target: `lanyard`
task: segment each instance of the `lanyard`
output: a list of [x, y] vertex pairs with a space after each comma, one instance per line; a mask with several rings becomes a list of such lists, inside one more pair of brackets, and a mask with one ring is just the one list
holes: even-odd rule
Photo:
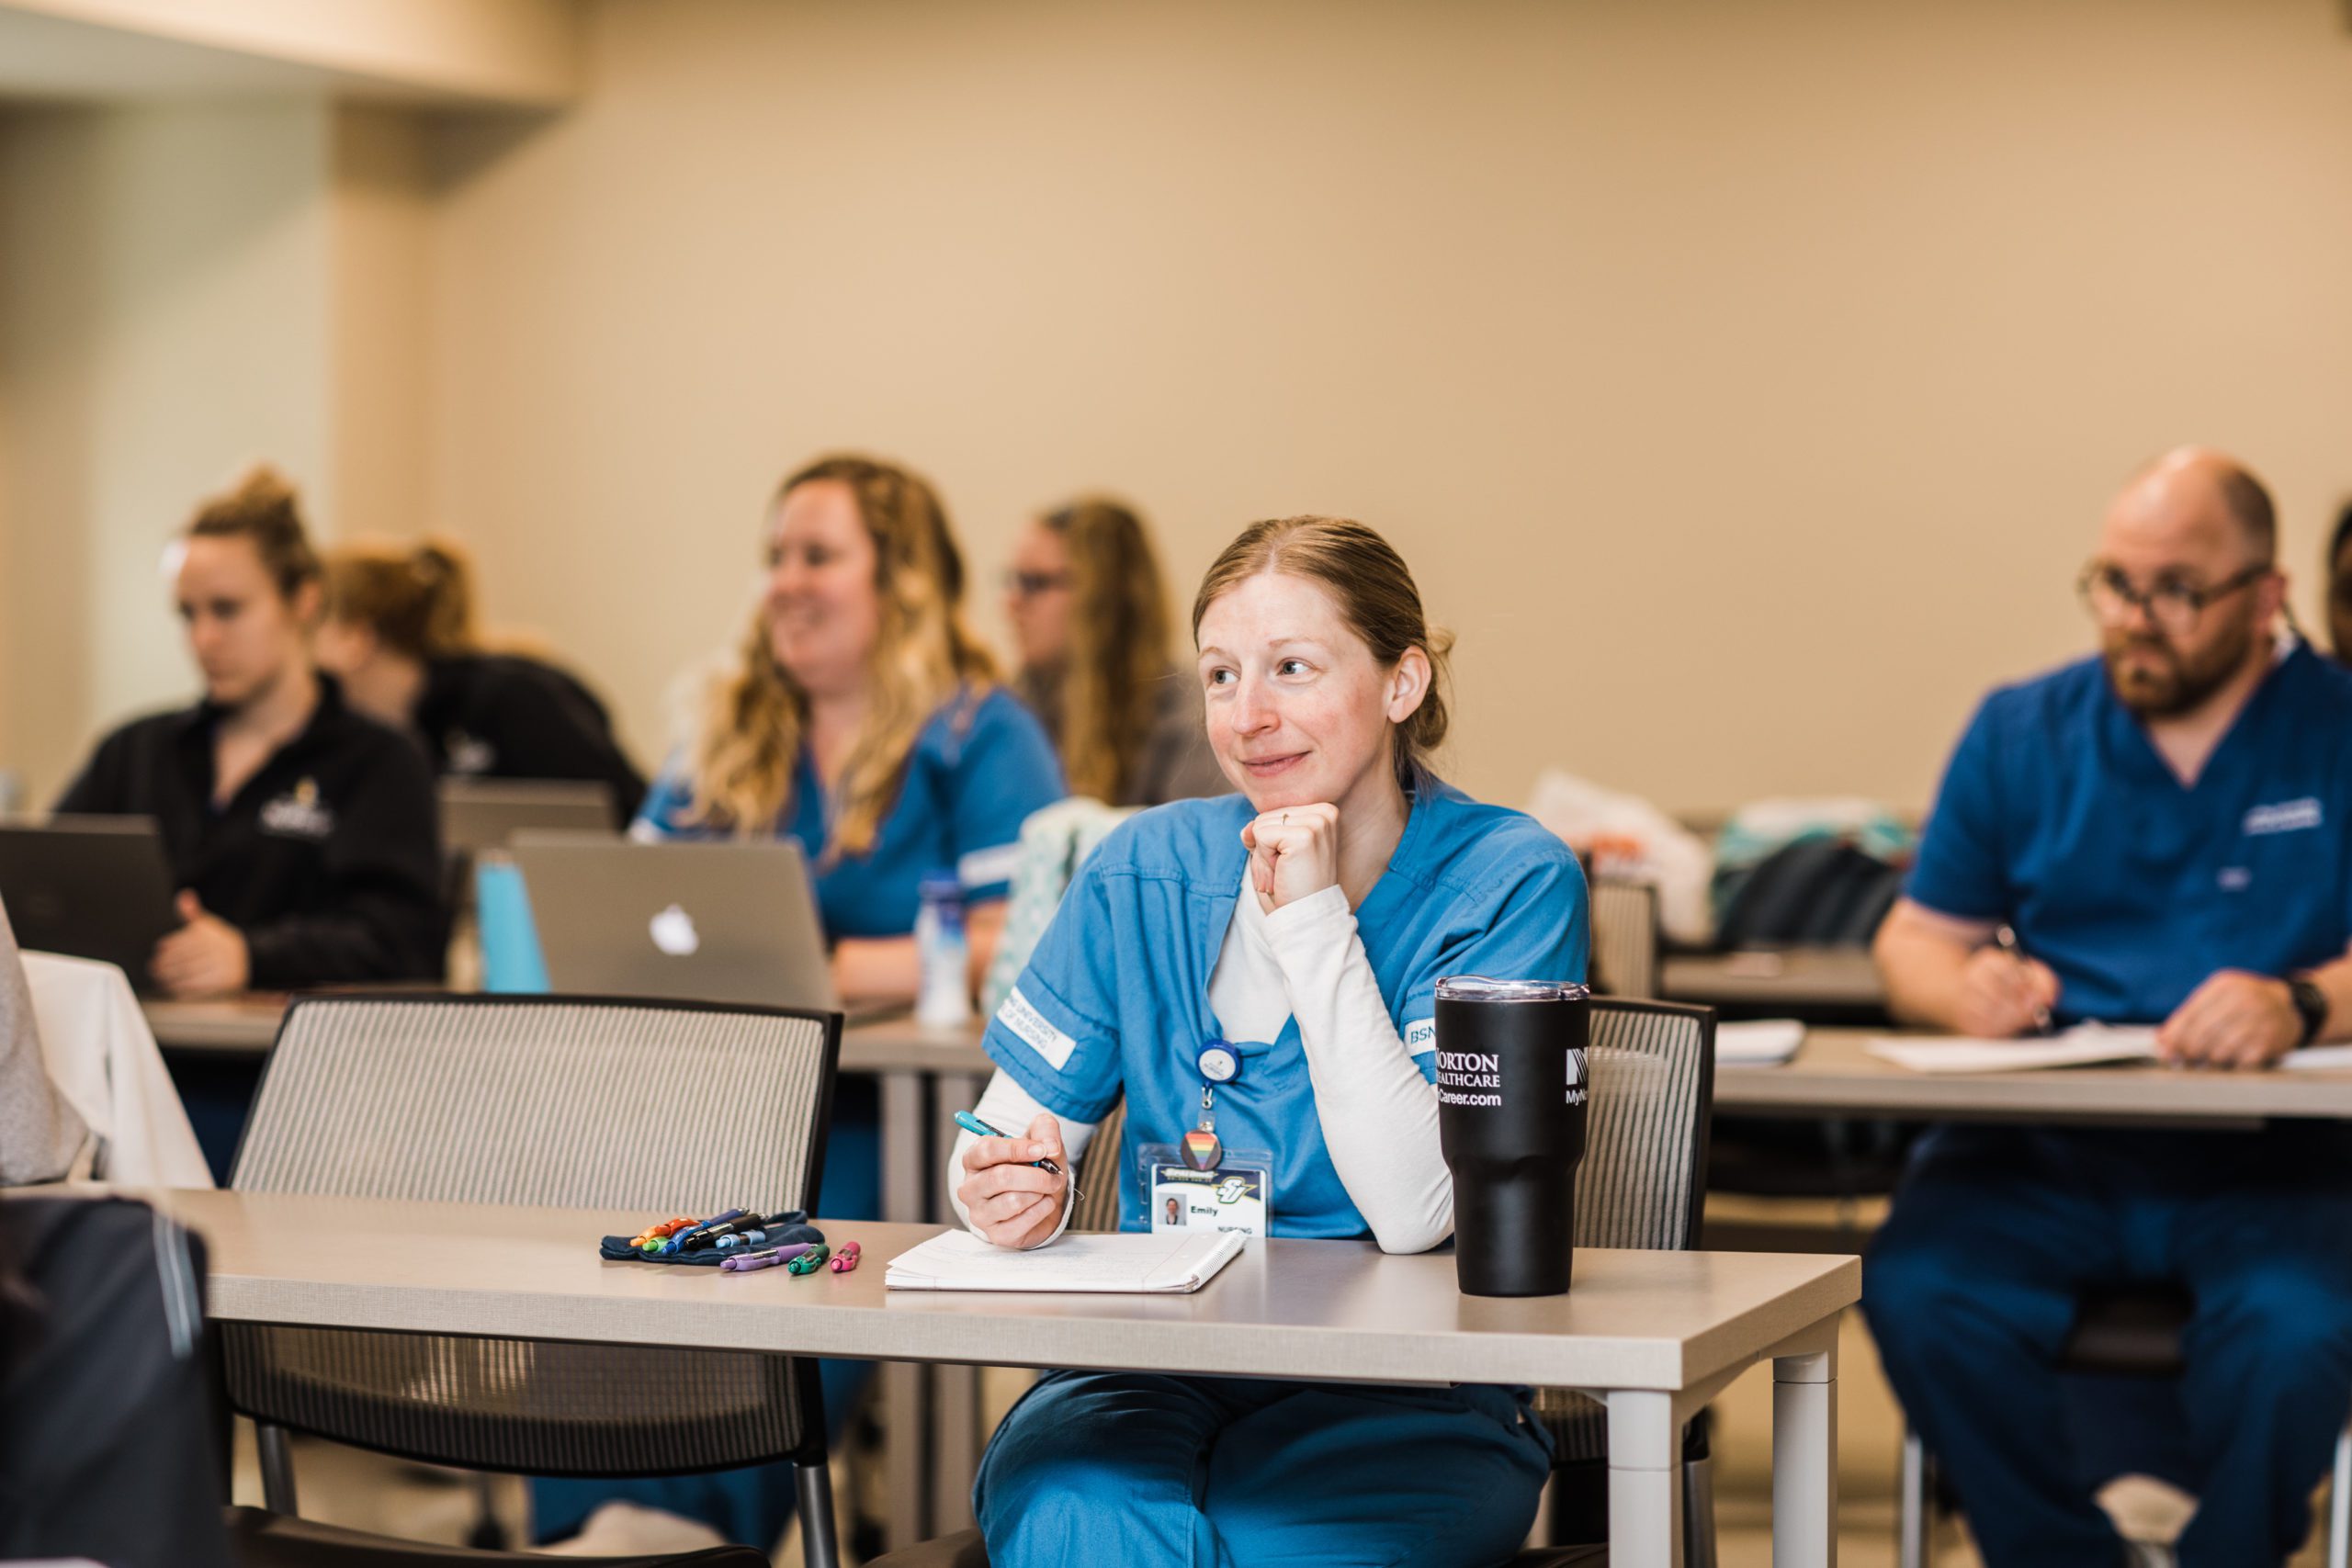
[[1236, 1081], [1240, 1072], [1241, 1058], [1232, 1046], [1221, 1040], [1210, 1040], [1196, 1054], [1196, 1066], [1202, 1078], [1199, 1122], [1196, 1128], [1185, 1134], [1180, 1145], [1183, 1158], [1193, 1169], [1204, 1171], [1216, 1168], [1222, 1158], [1223, 1147], [1215, 1129], [1214, 1097], [1216, 1085]]

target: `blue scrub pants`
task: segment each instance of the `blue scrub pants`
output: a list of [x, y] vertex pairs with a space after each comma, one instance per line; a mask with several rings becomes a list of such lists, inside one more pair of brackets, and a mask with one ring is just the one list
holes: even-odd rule
[[[794, 1465], [775, 1463], [686, 1476], [624, 1479], [534, 1477], [530, 1480], [532, 1534], [542, 1544], [576, 1535], [591, 1514], [606, 1501], [624, 1500], [707, 1523], [732, 1542], [771, 1551], [792, 1519], [796, 1500]], [[880, 1214], [879, 1092], [870, 1077], [843, 1076], [836, 1081], [833, 1119], [828, 1135], [820, 1190], [820, 1218], [875, 1220]], [[872, 1372], [870, 1361], [820, 1360], [829, 1443], [836, 1448], [847, 1419]], [[751, 1277], [753, 1283], [788, 1290], [802, 1282], [779, 1269]], [[827, 1234], [831, 1244], [854, 1238], [838, 1225]]]
[[2123, 1547], [2092, 1495], [2104, 1477], [2083, 1474], [2055, 1361], [2085, 1286], [2166, 1279], [2185, 1283], [2196, 1300], [2177, 1393], [2200, 1503], [2177, 1547], [2184, 1568], [2278, 1562], [2306, 1537], [2309, 1502], [2352, 1405], [2352, 1156], [2335, 1127], [2286, 1124], [2255, 1134], [1942, 1128], [1925, 1139], [1864, 1267], [1864, 1310], [1892, 1385], [1956, 1491], [1988, 1568], [2121, 1562]]
[[1332, 1568], [1412, 1563], [1418, 1568], [1492, 1568], [1516, 1552], [1531, 1526], [1550, 1465], [1550, 1438], [1510, 1389], [1473, 1386], [1421, 1390], [1150, 1374], [1047, 1372], [1006, 1416], [985, 1454], [973, 1497], [992, 1568]]

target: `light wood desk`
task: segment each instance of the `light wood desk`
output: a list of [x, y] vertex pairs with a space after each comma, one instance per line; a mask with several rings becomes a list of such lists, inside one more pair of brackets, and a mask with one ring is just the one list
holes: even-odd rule
[[742, 1275], [602, 1261], [592, 1238], [641, 1225], [644, 1215], [241, 1193], [140, 1192], [207, 1236], [214, 1316], [275, 1324], [801, 1353], [871, 1359], [1392, 1382], [1527, 1382], [1587, 1390], [1609, 1407], [1612, 1562], [1655, 1568], [1679, 1561], [1681, 1425], [1738, 1373], [1766, 1359], [1775, 1362], [1774, 1562], [1828, 1564], [1835, 1529], [1837, 1317], [1860, 1296], [1859, 1260], [1807, 1255], [1580, 1250], [1575, 1289], [1566, 1297], [1498, 1301], [1461, 1296], [1450, 1255], [1384, 1256], [1367, 1242], [1260, 1241], [1195, 1295], [1163, 1297], [887, 1292], [887, 1261], [935, 1232], [929, 1226], [828, 1223], [831, 1237], [861, 1241], [866, 1263], [850, 1275]]
[[2273, 1118], [2352, 1119], [2352, 1068], [2307, 1071], [2190, 1071], [2147, 1065], [2086, 1066], [2011, 1073], [1933, 1075], [1914, 1072], [1868, 1055], [1866, 1044], [1887, 1031], [1842, 1028], [1809, 1028], [1795, 1059], [1781, 1066], [1717, 1066], [1713, 1102], [1717, 1111], [1794, 1117], [1856, 1116], [1903, 1120], [2098, 1122], [2124, 1122], [2235, 1125]]
[[1867, 950], [1850, 948], [1793, 948], [1775, 951], [1665, 955], [1661, 961], [1659, 988], [1664, 998], [1708, 1005], [1746, 1015], [1767, 1013], [1809, 1018], [1833, 1016], [1842, 1021], [1883, 1011], [1886, 1002], [1883, 986]]
[[258, 1059], [266, 1055], [274, 1043], [288, 1000], [283, 995], [257, 994], [221, 1000], [185, 1001], [143, 998], [140, 1006], [159, 1046], [168, 1051], [225, 1057]]

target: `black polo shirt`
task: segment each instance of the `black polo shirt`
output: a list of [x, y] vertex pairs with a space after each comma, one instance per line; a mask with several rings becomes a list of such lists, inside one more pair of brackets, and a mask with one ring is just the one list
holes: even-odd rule
[[303, 730], [271, 756], [223, 807], [213, 807], [214, 733], [224, 710], [210, 703], [135, 720], [107, 737], [57, 805], [58, 812], [153, 817], [177, 882], [196, 891], [206, 909], [240, 929], [249, 947], [252, 986], [264, 990], [336, 981], [439, 977], [447, 937], [439, 893], [440, 860], [435, 788], [426, 760], [408, 739], [350, 710], [333, 679], [322, 676], [320, 703]]
[[646, 792], [645, 781], [620, 749], [603, 705], [578, 680], [558, 668], [528, 659], [502, 655], [472, 654], [432, 660], [414, 716], [415, 727], [437, 773], [452, 776], [604, 782], [613, 789], [618, 827], [633, 818]]

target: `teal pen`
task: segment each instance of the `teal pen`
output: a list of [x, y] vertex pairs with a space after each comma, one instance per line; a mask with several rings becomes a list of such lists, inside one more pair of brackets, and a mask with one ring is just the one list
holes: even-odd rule
[[[969, 1111], [958, 1111], [953, 1117], [959, 1127], [978, 1136], [1007, 1137], [1012, 1136], [993, 1127]], [[1048, 1157], [1028, 1162], [1035, 1168], [1056, 1175], [1063, 1174], [1060, 1167]], [[1075, 1196], [1083, 1197], [1072, 1180], [1072, 1191]]]

